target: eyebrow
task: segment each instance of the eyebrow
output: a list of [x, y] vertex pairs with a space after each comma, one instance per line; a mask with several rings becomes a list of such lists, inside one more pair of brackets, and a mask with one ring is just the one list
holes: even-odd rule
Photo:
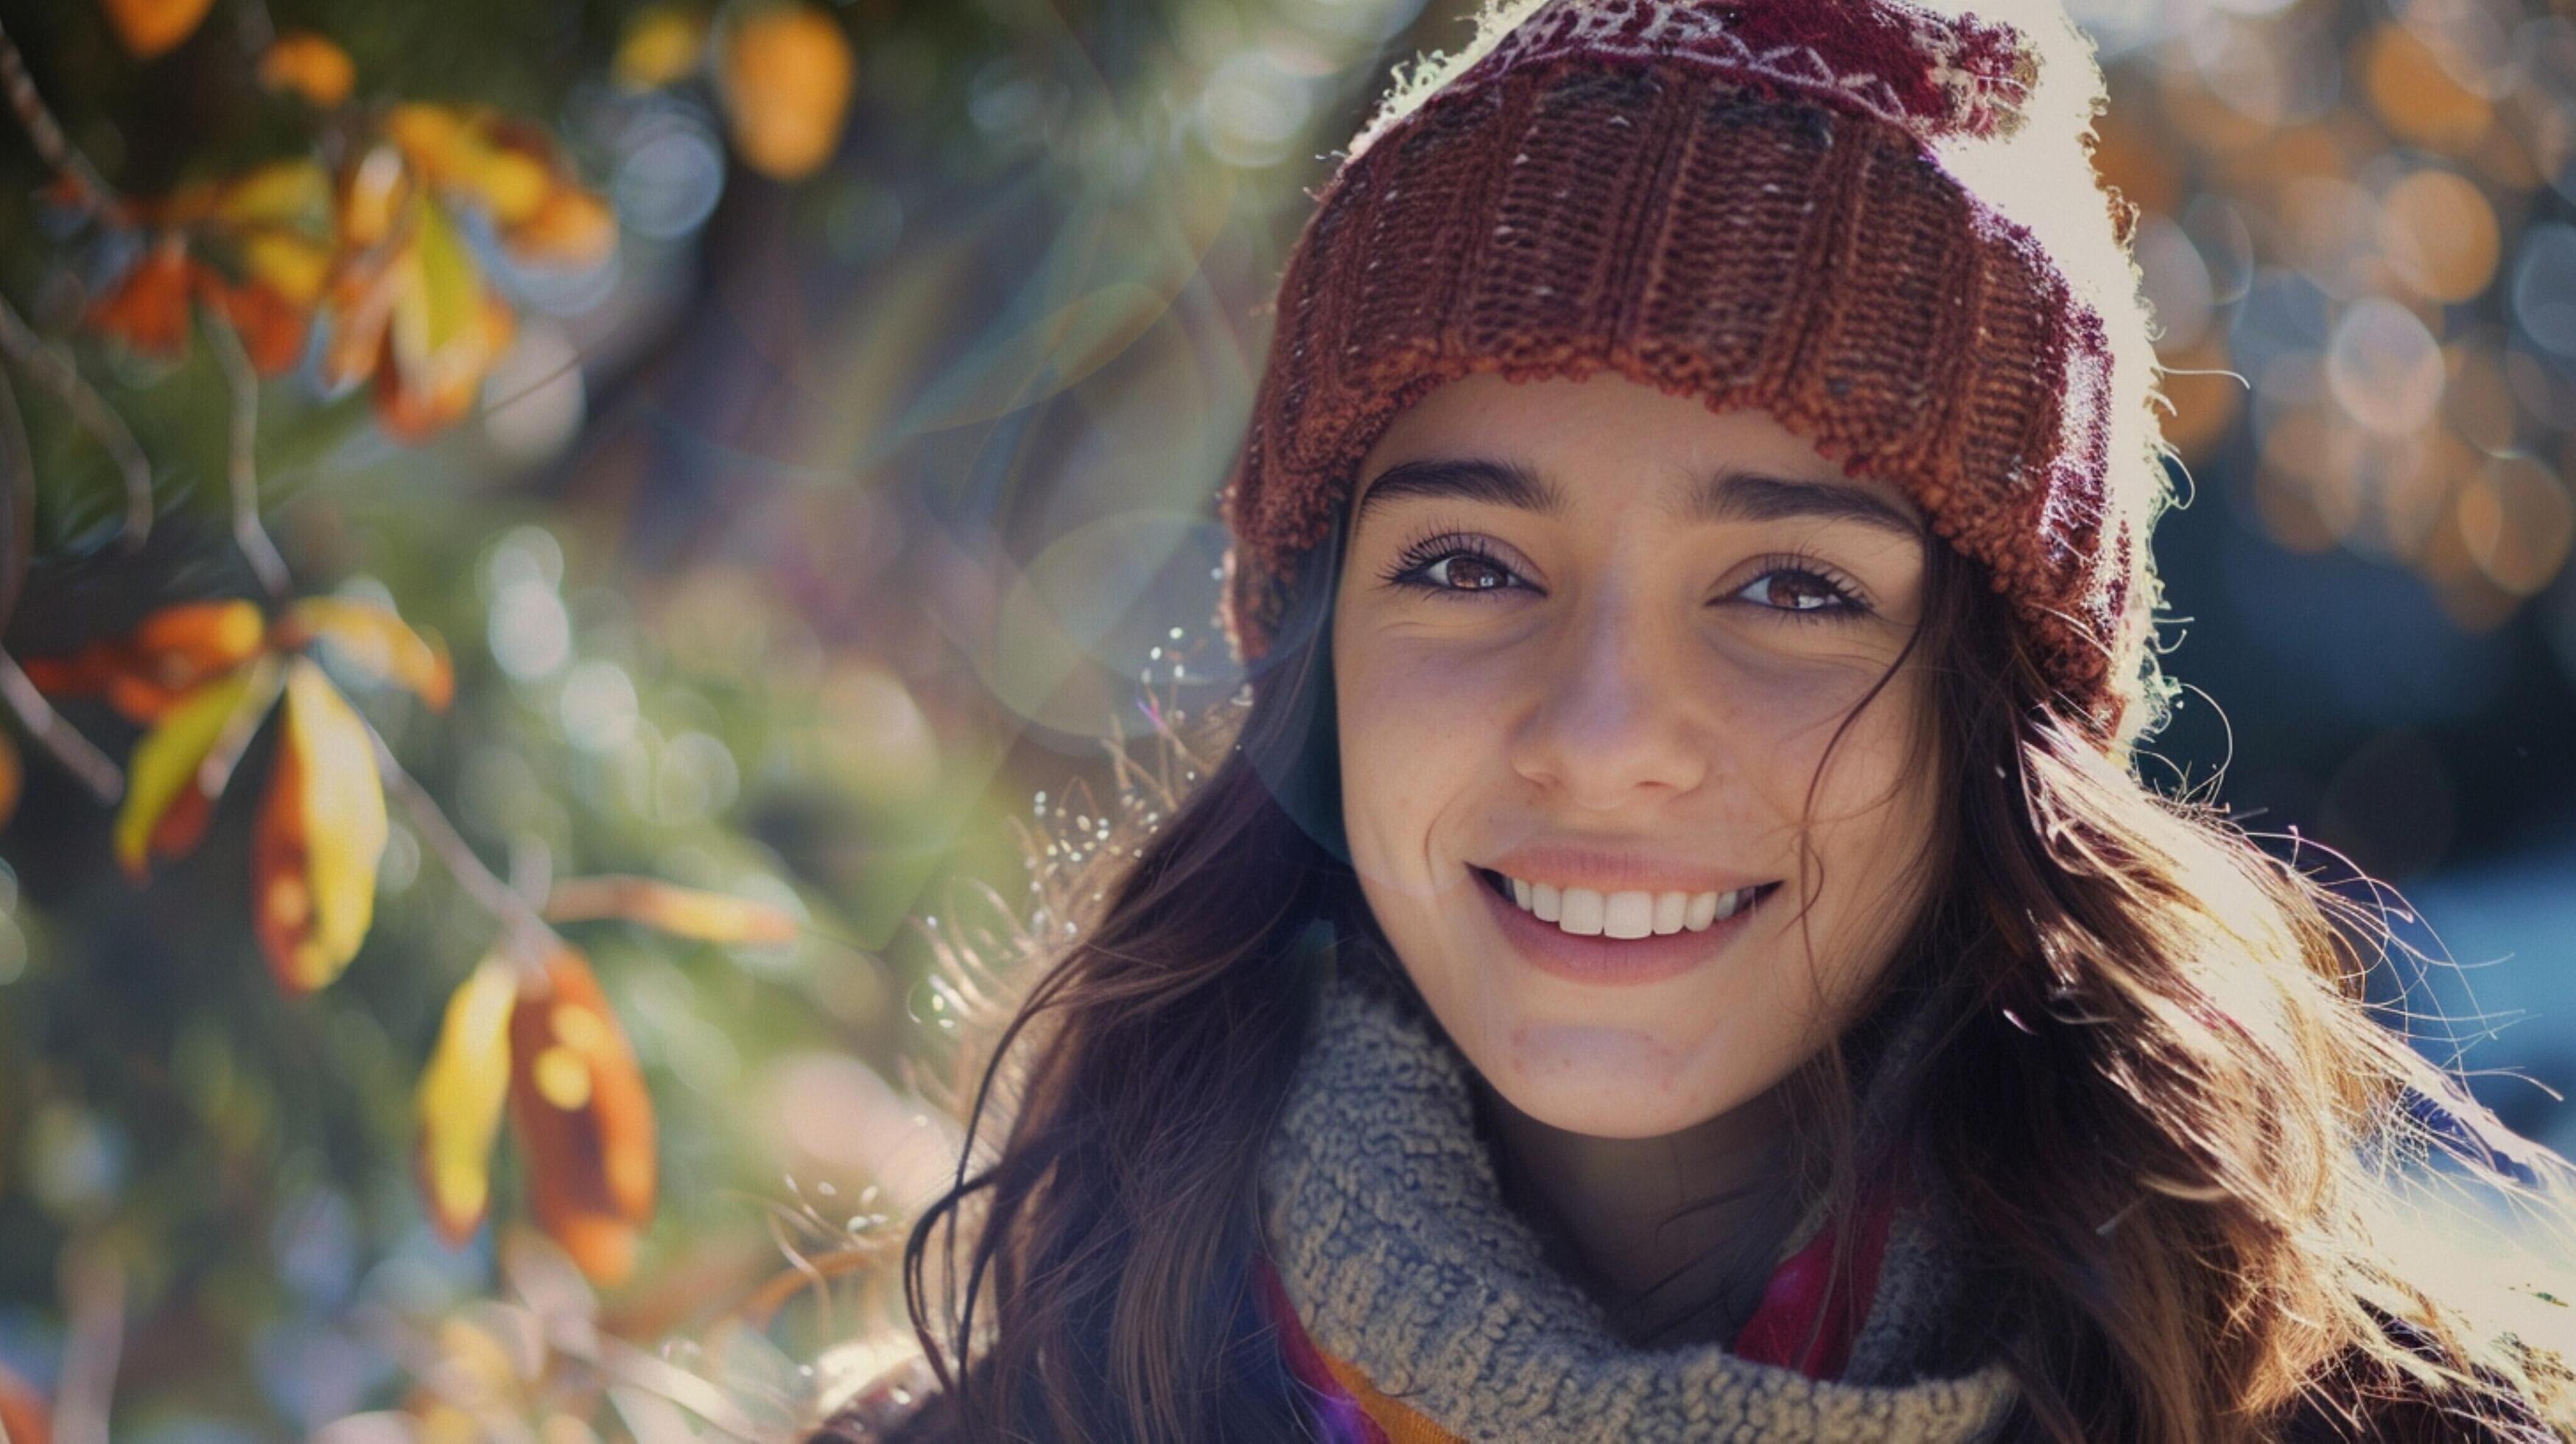
[[[1676, 520], [1688, 524], [1773, 521], [1802, 518], [1856, 522], [1910, 539], [1920, 539], [1923, 528], [1894, 503], [1861, 485], [1833, 480], [1801, 480], [1731, 468], [1693, 479], [1674, 509]], [[1423, 459], [1398, 463], [1379, 474], [1362, 495], [1352, 522], [1353, 532], [1373, 507], [1404, 498], [1444, 498], [1503, 506], [1561, 519], [1570, 507], [1565, 490], [1534, 469], [1517, 461], [1469, 457]]]

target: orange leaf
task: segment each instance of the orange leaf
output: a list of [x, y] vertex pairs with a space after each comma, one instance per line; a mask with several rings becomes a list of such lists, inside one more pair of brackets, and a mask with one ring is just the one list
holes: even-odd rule
[[367, 727], [310, 658], [296, 657], [288, 665], [284, 716], [275, 763], [255, 827], [252, 853], [255, 930], [278, 985], [292, 995], [308, 992], [334, 981], [357, 951], [372, 921], [376, 876], [388, 831], [380, 774]]
[[292, 369], [304, 353], [309, 329], [309, 310], [293, 303], [268, 283], [256, 281], [222, 289], [219, 300], [226, 317], [239, 335], [256, 372], [263, 377], [274, 377]]
[[39, 689], [58, 696], [103, 694], [129, 720], [147, 724], [158, 720], [181, 696], [210, 677], [240, 664], [263, 647], [266, 623], [256, 603], [234, 598], [181, 603], [152, 612], [129, 636], [96, 643], [66, 656], [28, 659], [24, 669]]
[[174, 360], [184, 355], [188, 333], [188, 306], [195, 267], [188, 257], [185, 237], [176, 232], [167, 232], [86, 310], [82, 323], [92, 329], [119, 338], [139, 352]]
[[374, 379], [374, 411], [380, 425], [397, 440], [416, 444], [464, 418], [471, 410], [490, 365], [504, 351], [515, 332], [515, 314], [497, 297], [485, 296], [474, 309], [469, 331], [435, 354], [406, 365], [405, 349], [396, 344], [400, 328], [387, 328], [384, 359], [377, 366]]
[[416, 1100], [419, 1141], [415, 1161], [417, 1177], [434, 1224], [451, 1245], [463, 1246], [488, 1212], [491, 1156], [508, 1094], [510, 1075], [510, 1023], [518, 986], [516, 971], [502, 956], [487, 956], [451, 996], [432, 1055], [420, 1078]]
[[545, 961], [546, 986], [522, 989], [510, 1021], [510, 1117], [525, 1161], [534, 1218], [595, 1282], [619, 1283], [632, 1272], [640, 1232], [654, 1214], [656, 1187], [656, 1136], [650, 1097], [626, 1039], [582, 954], [565, 947]]
[[4, 1365], [0, 1365], [0, 1427], [10, 1444], [50, 1444], [52, 1437], [51, 1410], [47, 1399], [29, 1383]]
[[23, 792], [23, 763], [21, 755], [14, 743], [4, 734], [0, 734], [0, 826], [4, 826], [13, 815]]
[[[257, 604], [241, 597], [178, 603], [148, 613], [132, 635], [132, 645], [154, 667], [163, 680], [175, 683], [240, 663], [260, 648], [266, 624]], [[168, 670], [174, 663], [185, 669], [175, 674]]]
[[555, 187], [530, 216], [504, 233], [502, 242], [513, 257], [528, 262], [582, 268], [603, 262], [615, 247], [618, 232], [613, 211], [600, 197], [575, 185], [565, 184]]
[[347, 99], [354, 86], [354, 66], [346, 52], [335, 43], [313, 32], [293, 31], [281, 35], [261, 57], [258, 74], [262, 85], [273, 91], [298, 93], [318, 109], [334, 109]]
[[735, 146], [748, 166], [776, 180], [797, 180], [820, 168], [837, 146], [855, 81], [856, 63], [848, 40], [838, 23], [818, 8], [790, 2], [755, 9], [734, 25], [727, 41], [722, 66], [723, 88]]
[[342, 659], [366, 672], [410, 689], [434, 710], [443, 710], [453, 697], [453, 664], [443, 644], [433, 636], [425, 637], [403, 622], [395, 612], [376, 603], [345, 597], [308, 597], [293, 604], [288, 616], [296, 632], [329, 641]]
[[139, 59], [152, 59], [177, 46], [191, 35], [211, 7], [211, 0], [102, 0], [102, 9], [128, 52]]
[[720, 943], [777, 943], [794, 941], [798, 935], [797, 919], [776, 906], [750, 899], [681, 887], [653, 879], [634, 877], [597, 877], [558, 881], [549, 896], [546, 917], [559, 921], [618, 918], [648, 925], [677, 935]]

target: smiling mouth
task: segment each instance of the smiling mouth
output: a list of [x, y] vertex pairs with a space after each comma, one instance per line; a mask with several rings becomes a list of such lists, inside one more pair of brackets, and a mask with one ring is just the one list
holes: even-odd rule
[[1634, 939], [1702, 931], [1752, 909], [1778, 889], [1780, 880], [1726, 893], [1624, 892], [1606, 894], [1590, 889], [1557, 887], [1510, 878], [1489, 868], [1470, 865], [1484, 886], [1517, 908], [1571, 936]]

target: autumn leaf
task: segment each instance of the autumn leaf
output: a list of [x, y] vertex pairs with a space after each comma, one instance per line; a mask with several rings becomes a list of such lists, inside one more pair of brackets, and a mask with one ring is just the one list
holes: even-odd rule
[[137, 745], [128, 766], [128, 784], [112, 831], [114, 853], [122, 869], [139, 884], [147, 875], [150, 858], [184, 854], [201, 833], [217, 796], [205, 789], [204, 762], [247, 709], [264, 709], [275, 682], [275, 666], [263, 662], [231, 671], [188, 692]]
[[411, 690], [434, 710], [444, 710], [452, 699], [454, 687], [453, 665], [444, 643], [409, 626], [393, 610], [370, 601], [344, 597], [308, 597], [293, 603], [281, 625], [283, 645], [295, 646], [310, 638], [329, 642], [337, 656], [358, 669]]
[[795, 941], [799, 931], [797, 920], [782, 908], [750, 899], [681, 887], [650, 878], [628, 877], [566, 879], [552, 887], [545, 915], [554, 922], [614, 918], [640, 923], [680, 936], [720, 943], [778, 943]]
[[509, 308], [490, 292], [466, 244], [438, 200], [408, 190], [400, 201], [403, 212], [381, 247], [348, 255], [334, 280], [327, 305], [334, 330], [321, 356], [324, 385], [337, 386], [372, 377], [376, 417], [388, 432], [405, 441], [418, 441], [466, 415], [490, 365], [506, 346], [516, 324]]
[[332, 982], [355, 954], [372, 920], [377, 869], [389, 833], [382, 788], [369, 729], [311, 659], [297, 656], [288, 664], [283, 723], [269, 783], [255, 826], [252, 851], [255, 930], [278, 985], [292, 995], [308, 992]]
[[149, 249], [91, 304], [81, 323], [88, 328], [119, 339], [140, 353], [175, 361], [185, 355], [189, 321], [188, 303], [195, 284], [185, 236], [173, 230], [156, 237]]
[[237, 666], [260, 651], [266, 642], [266, 621], [258, 605], [244, 598], [191, 601], [155, 610], [125, 637], [99, 642], [67, 656], [29, 659], [23, 666], [38, 689], [59, 696], [103, 695], [128, 720], [149, 724], [161, 718], [179, 699], [214, 675]]
[[596, 1283], [615, 1284], [632, 1273], [641, 1230], [654, 1213], [656, 1186], [655, 1127], [650, 1100], [631, 1050], [584, 957], [567, 946], [546, 959], [544, 985], [523, 988], [510, 1019], [510, 1118], [526, 1165], [532, 1213], [538, 1223]]
[[261, 84], [273, 92], [301, 94], [314, 107], [325, 110], [336, 108], [348, 98], [354, 87], [355, 67], [344, 49], [325, 37], [306, 31], [291, 31], [279, 36], [262, 55], [257, 69]]
[[52, 1434], [50, 1405], [44, 1396], [27, 1381], [4, 1365], [0, 1365], [0, 1431], [10, 1444], [50, 1444]]
[[855, 81], [856, 63], [847, 36], [829, 14], [809, 5], [782, 2], [753, 9], [730, 28], [721, 64], [722, 87], [734, 146], [749, 167], [778, 181], [800, 180], [820, 167], [837, 147]]
[[150, 60], [176, 47], [193, 33], [211, 7], [212, 0], [103, 0], [102, 9], [123, 46], [137, 59]]
[[434, 1224], [451, 1245], [462, 1246], [473, 1234], [489, 1208], [491, 1156], [507, 1100], [511, 1074], [510, 1023], [518, 989], [517, 971], [503, 957], [487, 956], [448, 1001], [439, 1038], [418, 1083], [416, 1110], [418, 1128], [417, 1175]]
[[22, 757], [14, 742], [4, 734], [0, 734], [0, 827], [4, 827], [13, 815], [23, 793], [24, 770]]
[[614, 251], [617, 235], [614, 212], [601, 197], [577, 186], [563, 185], [553, 190], [530, 215], [504, 232], [501, 241], [514, 259], [533, 264], [580, 270], [600, 263]]
[[704, 56], [708, 26], [704, 15], [677, 4], [652, 5], [633, 16], [621, 37], [612, 61], [612, 73], [618, 84], [634, 90], [646, 90], [674, 82], [697, 68]]
[[500, 226], [513, 225], [532, 214], [557, 182], [549, 148], [540, 137], [505, 126], [489, 113], [414, 101], [396, 107], [386, 116], [385, 133], [427, 182], [489, 213]]

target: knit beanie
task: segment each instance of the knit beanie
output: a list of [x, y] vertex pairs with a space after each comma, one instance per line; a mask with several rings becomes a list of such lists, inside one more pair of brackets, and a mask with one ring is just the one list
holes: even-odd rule
[[2101, 186], [2089, 154], [2101, 82], [2089, 45], [2049, 0], [2044, 21], [2025, 28], [1883, 0], [1489, 0], [1472, 44], [1403, 78], [1344, 153], [1285, 264], [1266, 363], [1241, 451], [1218, 502], [1230, 535], [1217, 622], [1250, 669], [1275, 646], [1309, 550], [1331, 542], [1365, 455], [1397, 414], [1440, 382], [1486, 370], [1516, 381], [1611, 371], [1723, 411], [1759, 407], [1852, 475], [1884, 479], [1916, 500], [1932, 529], [2004, 593], [2065, 714], [2116, 758], [2161, 724], [2172, 693], [2150, 644], [2160, 596], [2148, 535], [2170, 492], [2154, 413], [2152, 336], [2128, 245], [2135, 211]]

